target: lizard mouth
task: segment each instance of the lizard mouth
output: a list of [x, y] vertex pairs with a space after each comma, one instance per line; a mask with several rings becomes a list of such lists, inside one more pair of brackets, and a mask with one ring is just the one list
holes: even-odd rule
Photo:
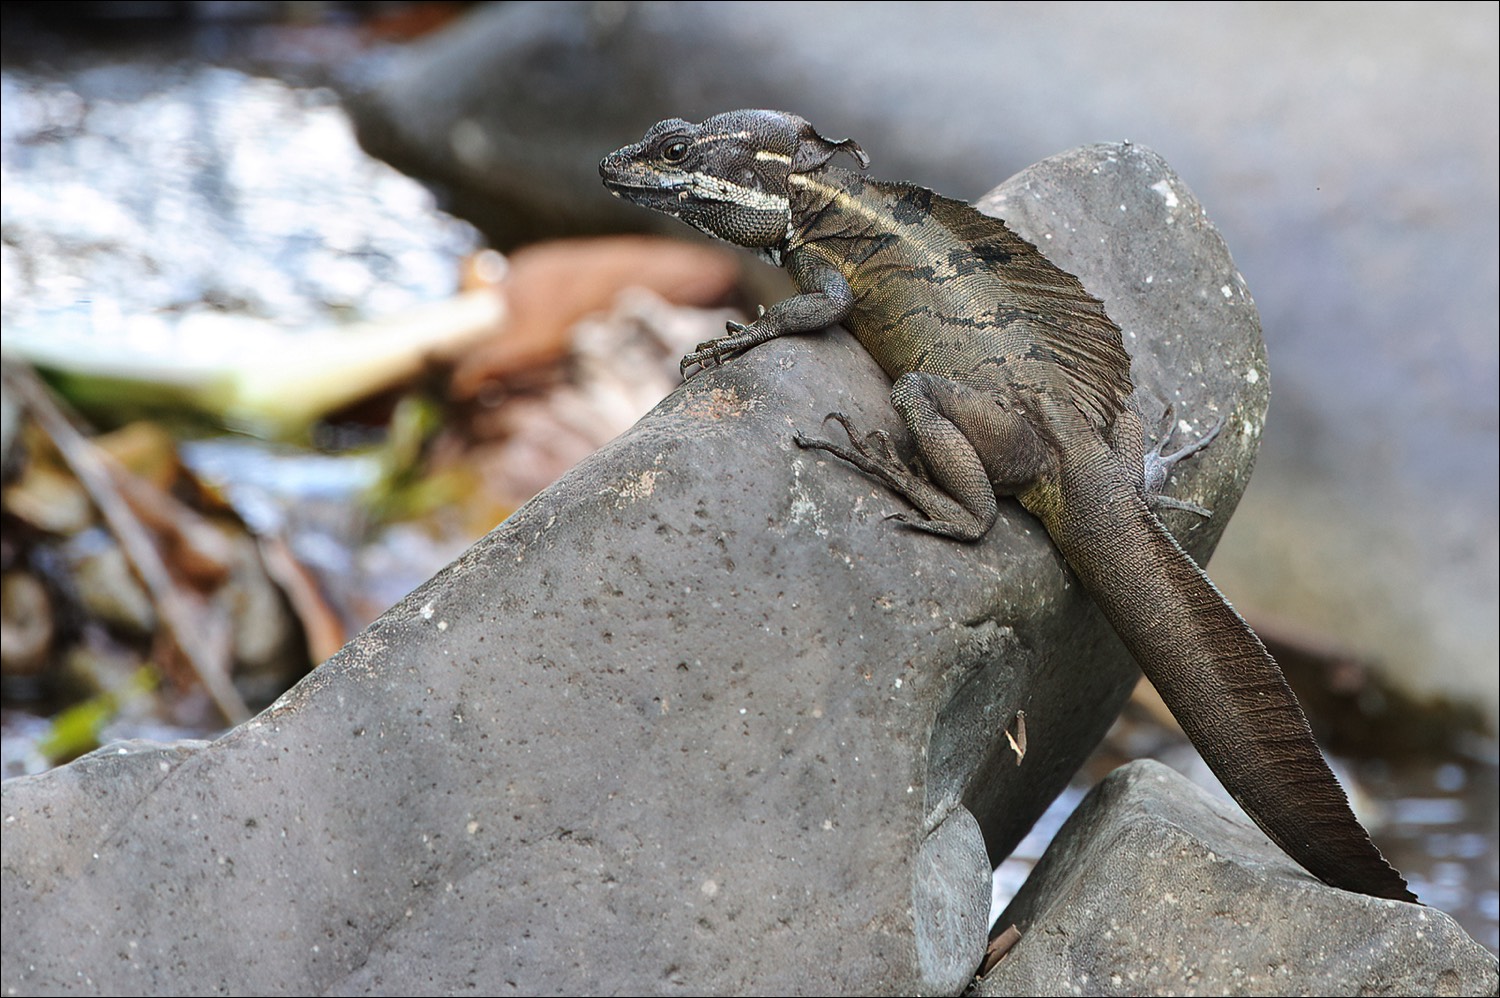
[[642, 193], [648, 193], [654, 189], [645, 185], [637, 183], [632, 183], [626, 180], [614, 177], [605, 176], [602, 181], [606, 189], [617, 196], [623, 196], [627, 194]]
[[644, 183], [629, 177], [608, 174], [601, 163], [601, 174], [605, 188], [614, 196], [641, 206], [670, 214], [676, 215], [681, 204], [676, 188], [665, 187], [658, 183]]

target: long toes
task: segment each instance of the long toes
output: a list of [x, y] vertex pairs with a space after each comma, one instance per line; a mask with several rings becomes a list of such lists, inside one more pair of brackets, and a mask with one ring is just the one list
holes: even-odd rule
[[1220, 433], [1227, 423], [1227, 415], [1221, 414], [1218, 420], [1212, 429], [1203, 437], [1201, 442], [1204, 447], [1210, 444]]
[[1149, 506], [1154, 510], [1174, 509], [1186, 511], [1207, 519], [1212, 517], [1212, 511], [1196, 503], [1161, 494], [1148, 495], [1147, 501]]
[[831, 446], [830, 442], [816, 438], [808, 437], [799, 430], [793, 435], [794, 443], [799, 447], [805, 449], [826, 449]]

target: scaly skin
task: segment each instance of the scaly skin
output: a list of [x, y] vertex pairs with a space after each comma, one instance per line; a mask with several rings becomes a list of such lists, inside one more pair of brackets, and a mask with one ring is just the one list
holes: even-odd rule
[[1151, 511], [1152, 504], [1173, 505], [1147, 489], [1140, 418], [1132, 406], [1129, 364], [1119, 329], [1082, 285], [996, 219], [917, 186], [874, 181], [828, 164], [840, 151], [868, 164], [857, 144], [824, 139], [802, 118], [775, 111], [738, 111], [712, 117], [697, 126], [675, 118], [655, 125], [641, 142], [606, 156], [599, 169], [610, 192], [760, 253], [788, 270], [801, 292], [685, 356], [682, 367], [705, 366], [775, 337], [845, 324], [893, 379], [892, 400], [915, 442], [929, 477], [918, 476], [899, 460], [884, 433], [862, 437], [840, 413], [849, 446], [799, 436], [798, 445], [830, 452], [883, 481], [920, 511], [921, 517], [899, 517], [910, 527], [964, 542], [982, 538], [997, 518], [997, 496], [1015, 496], [1040, 521], [1222, 783], [1272, 840], [1305, 868], [1332, 886], [1385, 898], [1415, 901], [1401, 876], [1386, 863], [1348, 806], [1272, 656]]

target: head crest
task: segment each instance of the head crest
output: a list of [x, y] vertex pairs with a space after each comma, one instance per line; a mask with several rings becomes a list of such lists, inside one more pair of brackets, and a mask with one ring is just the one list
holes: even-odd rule
[[839, 152], [847, 153], [857, 161], [862, 170], [869, 166], [869, 158], [853, 139], [834, 140], [824, 137], [806, 119], [792, 113], [772, 110], [741, 110], [716, 115], [704, 121], [701, 127], [707, 131], [723, 134], [735, 131], [744, 131], [756, 137], [766, 149], [789, 156], [792, 173], [803, 173], [822, 168]]

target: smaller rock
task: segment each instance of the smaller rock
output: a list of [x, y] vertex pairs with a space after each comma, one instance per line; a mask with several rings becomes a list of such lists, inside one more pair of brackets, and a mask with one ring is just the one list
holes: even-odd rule
[[1496, 959], [1447, 915], [1431, 908], [1348, 893], [1315, 881], [1272, 844], [1231, 804], [1219, 801], [1160, 763], [1142, 760], [1120, 768], [1094, 789], [1071, 817], [996, 927], [1019, 926], [1023, 938], [976, 987], [979, 995], [1040, 993], [1274, 995], [1413, 994], [1494, 995], [1500, 982]]

